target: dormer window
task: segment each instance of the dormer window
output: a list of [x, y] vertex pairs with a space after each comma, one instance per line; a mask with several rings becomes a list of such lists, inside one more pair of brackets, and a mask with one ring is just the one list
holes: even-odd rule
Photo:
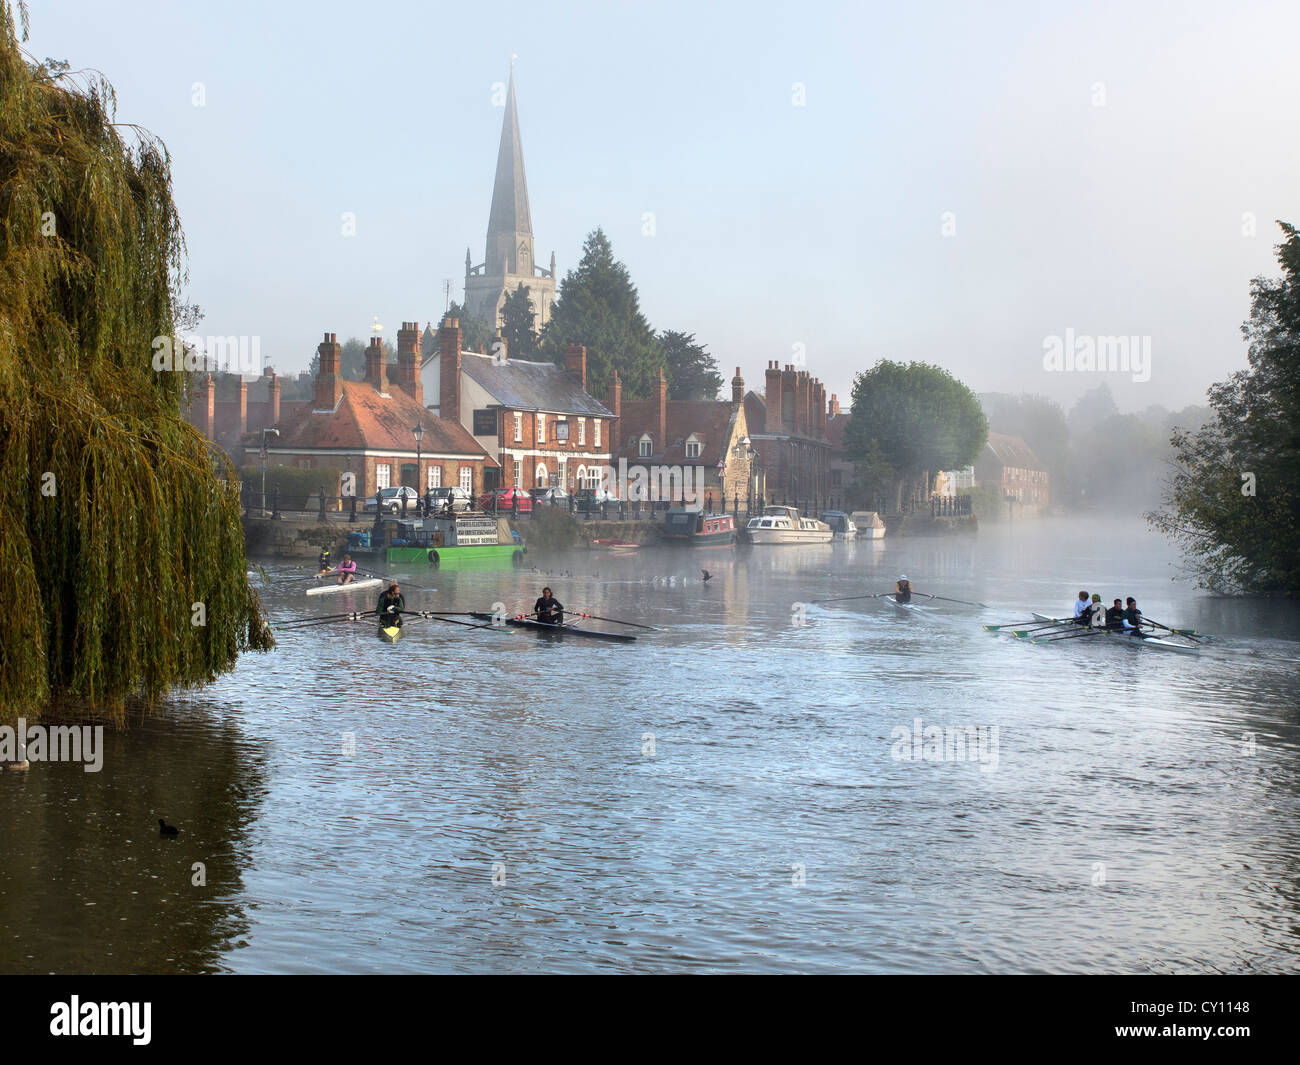
[[699, 459], [701, 455], [701, 441], [693, 434], [685, 441], [685, 457], [689, 459]]
[[652, 440], [649, 434], [643, 434], [639, 442], [639, 457], [649, 457], [653, 454], [652, 447]]

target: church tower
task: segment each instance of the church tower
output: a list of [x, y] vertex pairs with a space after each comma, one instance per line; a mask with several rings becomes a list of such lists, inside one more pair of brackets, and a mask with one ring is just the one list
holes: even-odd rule
[[538, 267], [536, 261], [517, 109], [512, 60], [488, 226], [484, 263], [475, 266], [467, 248], [465, 284], [465, 306], [468, 312], [483, 317], [493, 329], [500, 325], [500, 311], [507, 295], [514, 292], [520, 284], [528, 288], [535, 316], [535, 328], [540, 329], [550, 318], [556, 288], [555, 257], [551, 253], [549, 269]]

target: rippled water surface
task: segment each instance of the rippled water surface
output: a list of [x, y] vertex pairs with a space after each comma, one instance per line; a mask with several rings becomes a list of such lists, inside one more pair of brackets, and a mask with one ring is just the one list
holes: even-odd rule
[[[536, 569], [457, 573], [401, 570], [410, 607], [526, 609], [546, 581], [568, 607], [668, 628], [625, 646], [414, 622], [398, 645], [381, 644], [370, 625], [341, 624], [283, 632], [273, 653], [249, 656], [211, 688], [172, 700], [164, 716], [108, 737], [103, 772], [47, 764], [0, 776], [0, 971], [301, 972], [533, 971], [1232, 972], [1300, 969], [1297, 657], [1300, 621], [1294, 605], [1215, 599], [1170, 582], [1172, 553], [1137, 524], [1095, 528], [1030, 523], [969, 538], [729, 551], [528, 556]], [[1030, 646], [984, 632], [980, 623], [1027, 619], [1029, 609], [1063, 611], [1080, 588], [1137, 597], [1149, 617], [1220, 634], [1198, 658], [1077, 641]], [[900, 761], [894, 729], [914, 729], [931, 725], [984, 727], [986, 761]], [[905, 570], [917, 589], [992, 604], [908, 612], [879, 601], [797, 605], [888, 587]], [[371, 593], [311, 600], [280, 579], [262, 593], [275, 619], [372, 607]], [[183, 827], [176, 841], [158, 839], [157, 816]]]

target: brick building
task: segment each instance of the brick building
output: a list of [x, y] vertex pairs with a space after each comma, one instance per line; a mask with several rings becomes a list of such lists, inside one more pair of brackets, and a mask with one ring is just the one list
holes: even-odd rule
[[765, 372], [765, 387], [763, 397], [751, 391], [743, 398], [750, 438], [765, 472], [768, 500], [799, 502], [822, 502], [830, 495], [830, 461], [831, 443], [827, 435], [827, 401], [823, 384], [806, 371], [769, 362]]
[[[345, 381], [339, 372], [340, 347], [335, 334], [327, 333], [318, 348], [319, 367], [312, 401], [280, 422], [280, 436], [271, 440], [267, 449], [270, 462], [302, 468], [336, 468], [356, 475], [356, 495], [364, 499], [383, 488], [402, 484], [420, 489], [459, 485], [476, 495], [484, 490], [488, 472], [497, 469], [497, 463], [458, 422], [440, 419], [426, 408], [419, 374], [420, 334], [415, 322], [404, 322], [398, 334], [398, 361], [390, 373], [379, 338], [373, 338], [366, 352], [366, 373], [364, 381]], [[413, 430], [418, 424], [424, 429], [419, 447]]]
[[[305, 400], [282, 398], [282, 382], [269, 366], [260, 377], [248, 378], [235, 373], [197, 374], [184, 417], [206, 438], [224, 449], [238, 466], [244, 464], [247, 451], [256, 451], [261, 430], [272, 426], [307, 404]], [[303, 373], [296, 382], [292, 377], [288, 381], [288, 391], [296, 395], [304, 391], [311, 378]]]
[[989, 432], [987, 441], [974, 466], [975, 484], [993, 488], [1005, 502], [1014, 502], [1036, 512], [1046, 507], [1049, 499], [1049, 484], [1047, 472], [1030, 448], [1021, 438]]
[[[751, 443], [744, 401], [744, 382], [737, 367], [730, 401], [684, 401], [667, 399], [667, 382], [661, 369], [654, 399], [621, 403], [619, 441], [613, 464], [621, 469], [625, 460], [630, 484], [641, 469], [653, 501], [700, 503], [714, 510], [742, 504], [747, 507], [764, 493], [763, 472]], [[664, 471], [682, 471], [677, 479]], [[683, 499], [685, 485], [691, 489]]]
[[458, 319], [446, 316], [438, 331], [439, 351], [424, 358], [421, 377], [427, 397], [438, 401], [427, 405], [444, 420], [458, 424], [494, 459], [500, 487], [563, 486], [566, 491], [598, 486], [602, 470], [610, 462], [620, 389], [616, 381], [611, 390], [611, 410], [586, 393], [586, 349], [572, 344], [567, 351], [565, 370], [551, 363], [511, 359], [502, 340], [495, 355], [464, 351]]

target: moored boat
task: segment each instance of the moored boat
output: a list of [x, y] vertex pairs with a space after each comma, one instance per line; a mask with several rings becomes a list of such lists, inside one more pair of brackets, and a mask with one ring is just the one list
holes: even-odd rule
[[875, 540], [882, 539], [886, 534], [886, 525], [877, 512], [858, 511], [851, 514], [850, 518], [855, 525], [857, 538]]
[[636, 543], [608, 538], [601, 538], [590, 541], [590, 547], [597, 549], [625, 553], [638, 550], [640, 545]]
[[828, 543], [833, 539], [834, 533], [829, 526], [819, 520], [802, 517], [797, 508], [783, 505], [770, 505], [764, 508], [762, 515], [751, 518], [746, 527], [749, 538], [754, 544], [795, 544]]
[[849, 540], [856, 539], [858, 530], [856, 524], [848, 514], [837, 510], [825, 510], [820, 515], [820, 520], [831, 529], [836, 539]]
[[736, 525], [733, 515], [708, 515], [701, 510], [683, 507], [671, 507], [666, 514], [662, 531], [663, 542], [682, 546], [701, 547], [732, 546], [736, 541]]

